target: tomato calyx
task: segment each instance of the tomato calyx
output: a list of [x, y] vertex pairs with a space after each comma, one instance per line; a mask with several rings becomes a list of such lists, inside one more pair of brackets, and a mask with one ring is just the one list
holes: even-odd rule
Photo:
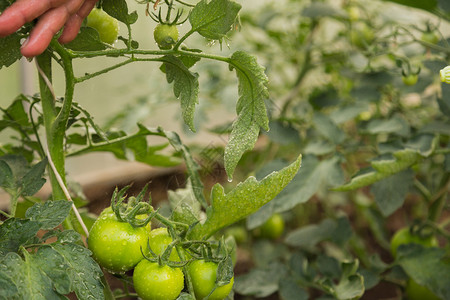
[[[125, 194], [130, 187], [131, 186], [127, 186], [121, 189], [120, 191], [116, 188], [113, 193], [111, 200], [111, 207], [117, 219], [122, 222], [126, 222], [135, 227], [145, 227], [155, 217], [157, 213], [149, 203], [143, 201], [144, 196], [147, 191], [148, 187], [147, 184], [138, 195], [136, 198], [132, 196], [127, 198]], [[138, 215], [144, 215], [148, 215], [145, 219], [137, 218]], [[125, 205], [124, 200], [127, 199], [127, 203]]]

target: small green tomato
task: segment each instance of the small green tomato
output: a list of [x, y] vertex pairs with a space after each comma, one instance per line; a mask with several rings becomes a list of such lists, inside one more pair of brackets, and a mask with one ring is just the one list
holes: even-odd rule
[[144, 258], [141, 252], [141, 248], [146, 250], [148, 237], [148, 228], [144, 227], [132, 227], [129, 223], [119, 221], [110, 207], [102, 212], [99, 217], [92, 226], [89, 233], [88, 244], [88, 248], [92, 251], [94, 259], [102, 266], [108, 270], [115, 273], [122, 273], [130, 270]]
[[275, 239], [279, 238], [283, 234], [285, 226], [285, 223], [283, 218], [280, 213], [275, 213], [264, 223], [258, 228], [259, 234], [261, 237], [269, 239]]
[[400, 245], [407, 244], [417, 244], [421, 245], [425, 247], [434, 247], [438, 245], [436, 238], [432, 235], [428, 237], [424, 238], [418, 235], [412, 234], [409, 227], [404, 227], [395, 233], [391, 240], [391, 245], [390, 249], [393, 256], [396, 257], [397, 253], [397, 250]]
[[176, 43], [178, 39], [179, 34], [178, 29], [176, 25], [160, 24], [159, 24], [155, 27], [154, 34], [154, 38], [160, 49], [168, 50], [172, 48]]
[[211, 293], [215, 286], [218, 264], [212, 262], [208, 262], [204, 260], [197, 260], [189, 264], [188, 270], [193, 286], [196, 299], [203, 299], [209, 295], [208, 300], [223, 300], [228, 296], [232, 289], [234, 281], [234, 277], [232, 277], [231, 282], [223, 286], [218, 287]]
[[408, 74], [410, 75], [402, 76], [402, 80], [405, 85], [411, 86], [416, 84], [418, 80], [418, 75], [416, 74]]
[[97, 30], [101, 41], [110, 45], [114, 44], [118, 37], [119, 27], [118, 20], [112, 17], [102, 10], [95, 7], [90, 13], [87, 18], [87, 26], [91, 27]]
[[436, 44], [438, 43], [440, 39], [438, 35], [435, 31], [427, 31], [422, 34], [421, 39], [423, 41], [432, 44]]
[[160, 266], [158, 263], [152, 262], [144, 259], [135, 267], [133, 274], [133, 284], [137, 294], [143, 300], [172, 300], [176, 299], [184, 288], [184, 275], [180, 268], [175, 268], [165, 265]]
[[[157, 255], [162, 255], [166, 249], [169, 244], [173, 241], [167, 230], [167, 228], [161, 227], [162, 228], [157, 228], [152, 230], [149, 235], [149, 244], [152, 251]], [[175, 248], [172, 248], [172, 250], [169, 259], [172, 261], [180, 261], [180, 259]]]
[[440, 298], [430, 291], [427, 287], [419, 285], [418, 283], [411, 279], [409, 279], [405, 290], [406, 295], [408, 300], [440, 300]]

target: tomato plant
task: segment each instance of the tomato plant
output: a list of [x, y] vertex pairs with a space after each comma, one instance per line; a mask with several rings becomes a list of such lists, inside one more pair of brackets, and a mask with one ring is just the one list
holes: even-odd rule
[[[60, 44], [58, 32], [44, 52], [34, 58], [38, 84], [14, 97], [4, 97], [22, 64], [20, 46], [41, 27], [42, 17], [5, 36], [4, 10], [23, 5], [21, 1], [0, 0], [0, 189], [0, 260], [1, 296], [8, 299], [63, 298], [74, 293], [78, 299], [165, 298], [185, 299], [216, 298], [331, 299], [387, 298], [413, 297], [415, 283], [442, 299], [449, 299], [450, 265], [447, 258], [450, 237], [448, 196], [450, 183], [450, 102], [449, 37], [450, 11], [446, 1], [389, 0], [313, 1], [158, 0], [154, 1], [100, 0], [72, 43]], [[116, 170], [115, 158], [137, 173], [136, 163], [154, 167], [166, 175], [152, 180], [147, 173], [134, 177]], [[151, 274], [177, 272], [176, 285], [153, 284]], [[92, 186], [103, 196], [112, 194], [110, 207], [92, 224], [103, 197], [92, 196]], [[284, 218], [268, 226], [267, 238], [261, 239], [243, 234], [263, 230], [269, 217], [278, 214]], [[413, 224], [408, 236], [389, 240], [400, 224]], [[102, 174], [78, 181], [77, 164]], [[47, 0], [38, 2], [49, 14], [60, 12]], [[439, 42], [422, 37], [424, 32], [437, 34]], [[207, 279], [193, 271], [204, 267]], [[104, 185], [112, 174], [121, 179]], [[163, 127], [182, 128], [180, 135]], [[150, 233], [150, 223], [162, 228]], [[133, 188], [115, 188], [132, 182]], [[97, 156], [108, 158], [106, 167]], [[152, 184], [142, 189], [148, 179]]]
[[222, 286], [218, 286], [216, 281], [217, 275], [218, 264], [211, 261], [197, 260], [189, 264], [188, 268], [190, 277], [191, 277], [195, 295], [197, 299], [203, 299], [207, 297], [212, 300], [222, 300], [226, 298], [231, 291], [233, 286], [234, 281], [234, 277], [232, 277], [230, 282]]
[[100, 265], [113, 272], [124, 272], [130, 270], [143, 259], [141, 249], [145, 250], [147, 246], [148, 234], [146, 227], [133, 228], [129, 223], [117, 220], [116, 216], [110, 208], [106, 208], [93, 225], [89, 232], [88, 247], [93, 253], [93, 257]]
[[184, 275], [180, 268], [172, 268], [166, 265], [159, 265], [158, 263], [147, 261], [149, 260], [144, 259], [135, 267], [133, 274], [133, 283], [137, 293], [142, 300], [173, 300], [177, 298], [184, 286]]
[[92, 10], [87, 18], [87, 26], [94, 28], [98, 33], [101, 41], [108, 44], [114, 44], [118, 38], [119, 28], [119, 24], [118, 20], [112, 17], [102, 10], [96, 8]]

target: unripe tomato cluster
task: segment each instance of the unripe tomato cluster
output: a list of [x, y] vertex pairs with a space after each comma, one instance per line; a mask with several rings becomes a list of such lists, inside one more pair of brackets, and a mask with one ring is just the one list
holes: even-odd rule
[[[113, 273], [123, 273], [133, 269], [133, 284], [137, 293], [142, 300], [173, 300], [177, 298], [185, 287], [185, 275], [180, 267], [172, 267], [163, 263], [153, 262], [145, 259], [143, 253], [147, 256], [152, 252], [160, 257], [173, 241], [166, 228], [158, 228], [151, 230], [150, 226], [140, 227], [134, 227], [128, 223], [119, 221], [111, 208], [106, 208], [95, 222], [90, 231], [88, 241], [88, 247], [92, 252], [93, 258], [103, 267]], [[194, 293], [197, 299], [203, 299], [209, 295], [208, 299], [215, 300], [225, 299], [231, 291], [234, 281], [234, 277], [229, 284], [215, 288], [218, 264], [212, 261], [202, 260], [196, 260], [189, 263], [185, 269], [191, 279]], [[174, 248], [168, 260], [176, 262], [182, 261]], [[137, 215], [137, 219], [144, 219], [147, 215]], [[150, 245], [151, 252], [148, 248]]]

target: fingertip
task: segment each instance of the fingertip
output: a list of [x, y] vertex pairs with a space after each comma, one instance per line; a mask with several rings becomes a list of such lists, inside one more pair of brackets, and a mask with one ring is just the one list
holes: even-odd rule
[[65, 44], [70, 42], [75, 39], [79, 32], [82, 23], [82, 19], [81, 19], [76, 15], [72, 15], [68, 20], [65, 25], [62, 33], [58, 40], [61, 44]]
[[47, 48], [50, 43], [52, 37], [45, 34], [33, 35], [33, 31], [31, 34], [22, 45], [20, 50], [22, 55], [28, 58], [31, 58], [39, 55], [43, 53]]

